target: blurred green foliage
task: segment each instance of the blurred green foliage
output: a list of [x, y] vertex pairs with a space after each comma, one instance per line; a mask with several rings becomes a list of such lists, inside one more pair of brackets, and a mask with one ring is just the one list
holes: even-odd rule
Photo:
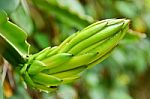
[[[150, 99], [150, 96], [147, 94], [150, 90], [150, 89], [145, 89], [150, 86], [150, 82], [144, 83], [150, 80], [149, 76], [150, 66], [150, 39], [150, 0], [0, 0], [0, 8], [5, 10], [10, 18], [11, 21], [18, 25], [26, 31], [29, 35], [28, 40], [32, 46], [31, 51], [35, 53], [46, 47], [51, 46], [58, 45], [66, 38], [73, 33], [77, 31], [98, 20], [109, 18], [126, 18], [131, 20], [130, 28], [132, 29], [120, 43], [110, 57], [90, 70], [87, 70], [80, 79], [73, 83], [66, 85], [62, 85], [57, 92], [48, 94], [27, 89], [18, 75], [17, 72], [12, 69], [8, 69], [6, 73], [6, 80], [4, 83], [4, 88], [0, 87], [0, 94], [4, 94], [5, 97], [11, 99], [50, 99]], [[2, 70], [5, 62], [0, 62], [0, 70], [2, 74]], [[0, 77], [2, 80], [3, 75], [1, 75]]]

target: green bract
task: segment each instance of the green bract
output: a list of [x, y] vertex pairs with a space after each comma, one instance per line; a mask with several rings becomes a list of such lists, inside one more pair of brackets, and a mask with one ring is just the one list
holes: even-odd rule
[[22, 74], [26, 82], [34, 88], [41, 89], [39, 90], [49, 91], [54, 90], [58, 87], [57, 86], [61, 84], [70, 82], [80, 77], [80, 74], [85, 70], [97, 64], [109, 56], [109, 55], [114, 48], [123, 37], [125, 34], [128, 28], [129, 20], [121, 19], [109, 19], [101, 21], [95, 23], [76, 33], [67, 38], [67, 39], [58, 46], [50, 48], [47, 48], [36, 54], [29, 56], [28, 62], [25, 64], [21, 71]]

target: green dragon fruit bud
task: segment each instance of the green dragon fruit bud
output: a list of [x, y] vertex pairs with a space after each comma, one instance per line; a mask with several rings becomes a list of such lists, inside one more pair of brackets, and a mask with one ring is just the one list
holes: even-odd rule
[[24, 66], [21, 71], [22, 74], [24, 79], [31, 87], [46, 91], [49, 91], [56, 90], [58, 85], [62, 84], [74, 81], [74, 80], [79, 78], [82, 72], [90, 68], [99, 63], [110, 55], [111, 52], [123, 37], [128, 29], [129, 20], [123, 19], [109, 19], [105, 20], [99, 21], [74, 34], [69, 37], [63, 42], [58, 46], [57, 46], [50, 48], [49, 47], [36, 54], [30, 56], [28, 61]]

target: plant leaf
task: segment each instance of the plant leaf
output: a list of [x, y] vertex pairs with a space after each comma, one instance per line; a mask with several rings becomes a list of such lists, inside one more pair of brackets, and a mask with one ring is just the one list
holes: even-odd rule
[[6, 59], [11, 63], [15, 65], [16, 65], [21, 62], [22, 63], [25, 59], [29, 52], [29, 45], [26, 40], [27, 36], [25, 32], [20, 28], [14, 24], [7, 20], [7, 16], [5, 12], [3, 11], [5, 10], [0, 10], [0, 36], [4, 42], [3, 44], [0, 44], [1, 52]]
[[26, 1], [27, 0], [21, 0], [21, 4], [17, 7], [17, 9], [10, 14], [10, 17], [12, 20], [14, 22], [28, 33], [28, 35], [32, 35], [31, 34], [33, 31], [33, 23], [29, 13], [28, 7]]
[[5, 10], [8, 14], [12, 12], [18, 7], [20, 0], [0, 0], [0, 9], [1, 9]]
[[33, 1], [37, 7], [38, 7], [46, 12], [47, 12], [54, 15], [60, 20], [70, 25], [79, 29], [81, 29], [87, 26], [91, 23], [92, 20], [90, 20], [87, 18], [80, 16], [77, 14], [73, 12], [72, 12], [64, 7], [62, 7], [58, 4], [55, 4], [48, 1], [42, 0], [33, 0]]

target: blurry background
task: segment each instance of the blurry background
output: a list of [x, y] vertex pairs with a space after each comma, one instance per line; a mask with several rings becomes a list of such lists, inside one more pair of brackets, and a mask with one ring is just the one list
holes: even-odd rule
[[28, 33], [28, 42], [32, 45], [31, 52], [35, 53], [41, 50], [46, 47], [51, 46], [59, 45], [62, 41], [70, 35], [77, 31], [82, 29], [90, 24], [99, 20], [110, 18], [126, 18], [131, 20], [130, 29], [128, 33], [124, 39], [120, 43], [117, 48], [113, 51], [112, 55], [104, 61], [93, 68], [84, 72], [81, 78], [75, 82], [65, 85], [61, 85], [58, 91], [51, 93], [45, 93], [30, 89], [26, 89], [20, 77], [14, 70], [11, 65], [0, 56], [0, 71], [1, 73], [0, 78], [4, 88], [0, 88], [0, 97], [2, 97], [3, 92], [6, 99], [150, 99], [150, 40], [150, 0], [0, 0], [0, 7], [6, 10], [10, 19], [9, 20], [18, 25]]

